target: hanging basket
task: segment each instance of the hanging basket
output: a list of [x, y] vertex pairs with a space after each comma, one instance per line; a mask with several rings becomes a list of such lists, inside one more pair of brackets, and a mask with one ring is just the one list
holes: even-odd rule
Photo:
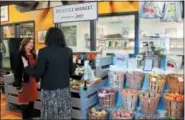
[[[184, 93], [184, 82], [183, 75], [177, 74], [171, 74], [167, 75], [166, 79], [167, 77], [167, 82], [169, 86], [170, 91], [168, 92], [173, 93], [185, 94]], [[181, 79], [183, 80], [180, 80]]]
[[120, 110], [116, 110], [112, 112], [112, 119], [115, 120], [120, 120], [124, 119], [129, 120], [133, 119], [133, 111], [129, 110], [121, 109]]
[[182, 94], [181, 96], [183, 99], [178, 99], [177, 97], [177, 99], [173, 97], [170, 97], [170, 93], [168, 96], [168, 92], [165, 96], [165, 104], [168, 115], [168, 117], [174, 117], [178, 119], [181, 119], [183, 117], [184, 109], [184, 98]]
[[118, 89], [119, 90], [123, 88], [125, 79], [125, 72], [121, 71], [109, 71], [109, 79], [110, 87], [114, 89]]
[[122, 98], [124, 109], [131, 110], [135, 111], [134, 110], [136, 109], [138, 100], [138, 91], [133, 89], [124, 89], [121, 91], [122, 97]]
[[156, 112], [156, 111], [160, 97], [160, 94], [151, 92], [141, 92], [139, 96], [141, 103], [142, 112], [145, 114], [155, 114]]
[[88, 111], [88, 116], [89, 120], [107, 120], [108, 118], [108, 111], [103, 109], [97, 109], [93, 108], [89, 110]]
[[128, 79], [129, 88], [134, 89], [140, 90], [142, 86], [142, 83], [144, 79], [144, 73], [142, 72], [137, 71], [133, 71], [131, 72], [127, 72], [126, 75], [127, 81]]
[[154, 77], [151, 75], [149, 75], [148, 79], [148, 83], [149, 91], [152, 92], [161, 94], [163, 92], [166, 81], [165, 76], [164, 78], [161, 74], [160, 77]]
[[99, 103], [101, 107], [106, 108], [111, 108], [115, 106], [116, 96], [116, 91], [110, 88], [104, 88], [102, 89], [101, 89], [98, 91]]

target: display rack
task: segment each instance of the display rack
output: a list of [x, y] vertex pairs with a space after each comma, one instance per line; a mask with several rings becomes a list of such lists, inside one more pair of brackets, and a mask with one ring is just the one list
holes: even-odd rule
[[[88, 86], [87, 87], [87, 91], [84, 91], [83, 86], [80, 87], [80, 91], [71, 90], [72, 102], [72, 118], [77, 119], [87, 119], [87, 111], [89, 108], [94, 106], [98, 104], [97, 94], [97, 90], [105, 85], [107, 81], [107, 74], [105, 73], [108, 73], [107, 67], [112, 64], [112, 57], [100, 57], [95, 60], [99, 62], [102, 63], [98, 65], [95, 70], [95, 73], [99, 73], [96, 76], [102, 79], [98, 83]], [[38, 100], [34, 102], [34, 108], [40, 110], [41, 106], [40, 98], [38, 98]]]

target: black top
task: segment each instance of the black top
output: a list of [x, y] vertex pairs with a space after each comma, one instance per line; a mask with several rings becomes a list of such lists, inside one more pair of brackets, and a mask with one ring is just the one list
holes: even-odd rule
[[[14, 84], [13, 84], [18, 90], [21, 89], [22, 85], [22, 82], [26, 83], [30, 82], [29, 81], [30, 76], [29, 75], [25, 73], [25, 70], [23, 65], [22, 58], [23, 57], [28, 61], [28, 65], [30, 66], [30, 62], [27, 56], [22, 53], [23, 52], [19, 52], [15, 54], [14, 53], [14, 58], [11, 59], [15, 60], [15, 64], [16, 63], [13, 68], [12, 70], [14, 75], [14, 80], [15, 78]], [[35, 54], [32, 54], [35, 59], [36, 59], [36, 58]], [[37, 81], [39, 80], [37, 79], [36, 79]]]
[[55, 46], [51, 47], [46, 47], [42, 49], [41, 48], [38, 55], [38, 59], [35, 68], [27, 67], [25, 69], [27, 74], [33, 76], [38, 77], [36, 78], [41, 78], [41, 89], [50, 90], [62, 89], [66, 87], [69, 87], [70, 83], [70, 77], [73, 73], [74, 72], [73, 57], [73, 53], [71, 49], [66, 47], [58, 47]]

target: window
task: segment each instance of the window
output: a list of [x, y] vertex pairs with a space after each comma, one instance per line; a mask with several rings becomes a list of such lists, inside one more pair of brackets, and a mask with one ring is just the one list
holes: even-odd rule
[[11, 25], [12, 26], [3, 26], [3, 38], [14, 38], [15, 36], [15, 26]]
[[90, 51], [90, 22], [86, 21], [87, 22], [78, 22], [66, 23], [62, 23], [60, 24], [60, 28], [63, 32], [65, 36], [66, 44], [74, 50], [72, 51]]
[[123, 15], [125, 16], [120, 16], [104, 17], [100, 17], [96, 23], [96, 37], [97, 43], [96, 41], [97, 51], [101, 45], [102, 45], [107, 52], [108, 53], [120, 52], [121, 51], [127, 53], [134, 53], [135, 39], [135, 15]]
[[23, 38], [29, 37], [34, 38], [34, 23], [22, 23], [24, 24], [20, 24], [20, 37]]

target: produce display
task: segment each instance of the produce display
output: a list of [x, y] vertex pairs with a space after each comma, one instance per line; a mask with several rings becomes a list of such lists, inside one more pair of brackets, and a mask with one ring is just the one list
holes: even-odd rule
[[168, 93], [166, 94], [165, 95], [165, 99], [170, 100], [184, 101], [184, 95], [176, 93]]
[[89, 111], [89, 119], [95, 119], [98, 120], [96, 119], [102, 120], [106, 120], [108, 116], [108, 112], [105, 110], [101, 109], [97, 109], [93, 107], [93, 109], [92, 107]]
[[137, 106], [138, 98], [138, 91], [134, 89], [124, 89], [121, 91], [122, 95], [122, 99], [124, 108], [130, 110], [135, 110]]
[[116, 91], [112, 89], [108, 88], [103, 88], [99, 90], [98, 94], [100, 106], [104, 108], [110, 108], [115, 106], [116, 95]]
[[71, 89], [79, 91], [80, 90], [80, 86], [84, 83], [80, 80], [71, 80], [70, 83], [70, 87]]
[[163, 92], [166, 80], [165, 76], [164, 75], [160, 75], [154, 72], [150, 74], [149, 74], [148, 78], [148, 82], [149, 90], [150, 92], [159, 93], [161, 94]]
[[110, 87], [116, 89], [122, 89], [124, 85], [125, 77], [125, 72], [118, 71], [114, 71], [110, 70], [109, 73], [109, 77]]
[[170, 91], [168, 92], [173, 93], [178, 93], [183, 94], [184, 92], [184, 79], [182, 74], [170, 74], [166, 76], [167, 81], [169, 86]]
[[84, 67], [77, 67], [75, 70], [75, 75], [83, 75], [84, 73]]
[[133, 118], [133, 112], [131, 110], [127, 110], [121, 109], [120, 110], [116, 110], [112, 113], [113, 119], [116, 119], [114, 120], [119, 119], [127, 119], [128, 120]]
[[167, 112], [169, 117], [173, 117], [177, 119], [181, 119], [183, 117], [184, 109], [184, 95], [183, 95], [176, 93], [175, 94], [171, 93], [167, 93], [166, 95], [165, 93], [165, 104]]
[[134, 89], [140, 90], [142, 86], [142, 83], [144, 79], [144, 73], [143, 72], [135, 71], [128, 71], [130, 72], [126, 72], [126, 77], [128, 81], [129, 87], [129, 88]]
[[157, 93], [151, 92], [141, 92], [139, 96], [141, 103], [142, 112], [145, 114], [155, 114], [156, 112], [156, 111], [159, 101], [161, 95]]

